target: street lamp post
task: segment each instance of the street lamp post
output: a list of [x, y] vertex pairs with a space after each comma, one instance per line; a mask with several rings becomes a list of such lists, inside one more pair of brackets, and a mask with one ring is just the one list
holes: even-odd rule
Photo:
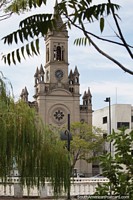
[[[68, 114], [68, 127], [66, 128], [69, 128], [65, 131], [60, 133], [62, 134], [60, 136], [61, 140], [66, 140], [67, 142], [67, 147], [68, 153], [70, 153], [70, 142], [72, 139], [72, 134], [70, 132], [70, 114]], [[69, 184], [67, 196], [67, 199], [70, 200], [71, 199], [70, 194], [70, 184]], [[70, 167], [69, 176], [72, 176], [71, 175], [71, 169]], [[69, 178], [70, 182], [71, 180], [70, 181], [71, 177], [69, 177]], [[71, 155], [67, 155], [69, 156]]]
[[[110, 97], [106, 97], [106, 99], [104, 101], [109, 103], [109, 134], [111, 134], [111, 98]], [[110, 196], [112, 196], [112, 183], [110, 186]], [[109, 146], [110, 144], [110, 157], [112, 152], [111, 144], [111, 140]]]
[[[109, 124], [108, 122], [109, 128], [109, 134], [111, 134], [111, 98], [110, 97], [106, 97], [106, 99], [104, 101], [109, 103]], [[111, 153], [111, 141], [110, 143], [110, 155]]]
[[68, 114], [68, 137], [67, 144], [68, 142], [67, 147], [67, 148], [70, 153], [70, 138], [71, 140], [70, 131], [70, 114]]

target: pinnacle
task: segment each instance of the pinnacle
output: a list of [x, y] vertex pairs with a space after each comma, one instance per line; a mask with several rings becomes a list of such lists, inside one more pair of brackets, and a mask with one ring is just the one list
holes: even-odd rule
[[69, 78], [72, 78], [73, 77], [73, 73], [71, 68], [69, 75]]
[[39, 71], [38, 66], [34, 75], [34, 77], [38, 77]]
[[90, 90], [90, 87], [88, 87], [88, 96], [91, 96], [92, 97]]
[[39, 73], [42, 74], [44, 74], [44, 72], [42, 64], [41, 64]]
[[26, 86], [25, 85], [24, 94], [28, 95], [29, 94]]
[[78, 71], [77, 66], [75, 66], [74, 74], [79, 76], [79, 72]]
[[82, 98], [82, 99], [86, 98], [86, 94], [87, 95], [85, 90], [83, 97]]

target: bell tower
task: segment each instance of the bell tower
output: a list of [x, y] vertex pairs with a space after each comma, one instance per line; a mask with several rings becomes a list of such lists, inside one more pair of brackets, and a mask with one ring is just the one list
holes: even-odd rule
[[[65, 26], [63, 22], [61, 16], [57, 16], [56, 10], [57, 0], [56, 0], [56, 4], [54, 10], [54, 18], [56, 22], [56, 28], [50, 29], [45, 37], [45, 55], [46, 61], [44, 66], [42, 65], [38, 66], [34, 75], [34, 82], [35, 92], [34, 97], [35, 101], [31, 102], [28, 101], [28, 93], [27, 88], [23, 89], [21, 94], [21, 98], [31, 106], [29, 107], [35, 107], [45, 126], [46, 125], [51, 125], [55, 127], [59, 130], [62, 128], [67, 128], [68, 122], [68, 113], [70, 116], [70, 123], [77, 122], [81, 121], [92, 125], [92, 96], [89, 87], [87, 92], [84, 93], [82, 105], [80, 105], [80, 74], [77, 66], [73, 69], [68, 70], [68, 33], [66, 25]], [[77, 164], [76, 168], [86, 173], [93, 168], [87, 163], [83, 164], [79, 161]]]
[[46, 62], [45, 67], [46, 79], [46, 83], [49, 83], [54, 84], [58, 82], [60, 82], [66, 84], [68, 81], [68, 32], [66, 27], [63, 23], [61, 16], [57, 16], [56, 12], [56, 8], [54, 8], [54, 16], [56, 19], [56, 29], [54, 29], [51, 31], [49, 31], [45, 38], [46, 54]]
[[[82, 106], [80, 106], [80, 83], [79, 78], [80, 74], [76, 65], [74, 70], [69, 70], [69, 74], [68, 71], [68, 33], [66, 25], [63, 22], [61, 16], [58, 16], [56, 12], [56, 6], [55, 4], [54, 13], [54, 18], [56, 22], [56, 28], [50, 29], [45, 37], [45, 52], [46, 62], [44, 66], [41, 65], [40, 68], [38, 66], [34, 76], [35, 80], [35, 93], [34, 97], [37, 104], [37, 108], [43, 122], [47, 125], [51, 124], [55, 126], [62, 127], [66, 126], [68, 122], [68, 114], [70, 114], [70, 118], [71, 122], [79, 122], [81, 119], [90, 124], [92, 118], [91, 95], [88, 93], [85, 95]], [[56, 3], [57, 5], [57, 0]]]

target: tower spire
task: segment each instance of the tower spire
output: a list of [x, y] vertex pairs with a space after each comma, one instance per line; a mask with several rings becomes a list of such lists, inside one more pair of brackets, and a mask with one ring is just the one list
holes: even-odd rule
[[79, 75], [79, 74], [77, 66], [75, 66], [74, 75], [80, 76]]
[[54, 12], [54, 18], [56, 21], [56, 28], [57, 30], [61, 29], [63, 31], [67, 31], [66, 24], [65, 26], [61, 17], [61, 14], [60, 16], [57, 9], [58, 1], [58, 0], [55, 1]]
[[55, 7], [58, 5], [58, 0], [56, 0], [55, 3], [54, 11], [56, 11]]
[[22, 88], [21, 96], [20, 94], [22, 100], [26, 102], [27, 104], [28, 100], [28, 96], [29, 94], [26, 86], [23, 90]]

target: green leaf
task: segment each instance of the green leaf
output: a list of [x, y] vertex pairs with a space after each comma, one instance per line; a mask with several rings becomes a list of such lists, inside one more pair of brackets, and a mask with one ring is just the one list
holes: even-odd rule
[[36, 39], [35, 44], [37, 52], [40, 53], [39, 50], [39, 39]]
[[74, 44], [78, 46], [83, 45], [85, 45], [86, 46], [88, 41], [89, 45], [90, 45], [90, 42], [88, 38], [79, 38], [74, 40]]
[[23, 35], [26, 41], [27, 39], [28, 41], [28, 35], [27, 28], [23, 28]]
[[29, 44], [27, 44], [26, 47], [26, 51], [28, 56], [32, 56], [31, 55], [29, 47]]
[[21, 30], [18, 30], [19, 38], [22, 43], [23, 43], [23, 35]]
[[16, 52], [16, 54], [18, 62], [21, 62], [20, 54], [19, 53], [19, 49], [17, 49]]
[[27, 1], [29, 2], [29, 7], [31, 10], [32, 6], [32, 0]]
[[22, 46], [21, 49], [22, 56], [25, 58], [24, 51], [24, 46]]
[[12, 53], [12, 59], [14, 64], [16, 65], [16, 63], [14, 55], [14, 50]]
[[11, 33], [8, 38], [8, 44], [12, 44], [13, 39], [13, 35]]
[[42, 4], [42, 0], [37, 0], [37, 5], [40, 7]]
[[102, 16], [100, 19], [100, 29], [102, 33], [104, 29], [104, 18]]
[[7, 55], [7, 60], [9, 66], [11, 63], [10, 57], [10, 53], [8, 54]]
[[6, 56], [4, 54], [2, 57], [2, 61], [3, 59], [5, 64], [6, 64]]
[[17, 32], [14, 32], [14, 40], [17, 45], [18, 40], [17, 39]]
[[87, 41], [89, 39], [86, 38], [85, 37], [84, 44], [86, 47]]
[[34, 44], [35, 43], [31, 42], [31, 46], [32, 54], [38, 55], [37, 54], [37, 53], [35, 49]]

